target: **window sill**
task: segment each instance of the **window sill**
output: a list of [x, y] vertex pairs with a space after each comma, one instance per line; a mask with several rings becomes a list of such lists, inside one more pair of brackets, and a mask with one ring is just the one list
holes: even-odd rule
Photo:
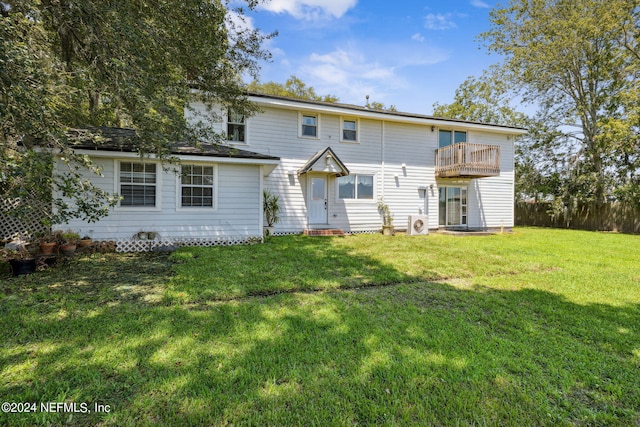
[[176, 212], [187, 213], [217, 213], [218, 209], [215, 207], [183, 207], [179, 206], [181, 207], [176, 207]]
[[161, 207], [157, 206], [153, 207], [149, 206], [145, 207], [146, 206], [118, 206], [114, 207], [114, 212], [158, 212], [162, 210]]

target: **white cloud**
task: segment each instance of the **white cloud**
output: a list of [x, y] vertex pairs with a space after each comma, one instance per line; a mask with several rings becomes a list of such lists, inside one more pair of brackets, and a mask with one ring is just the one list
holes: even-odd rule
[[307, 57], [304, 65], [300, 68], [299, 77], [309, 85], [314, 87], [317, 93], [331, 93], [339, 96], [341, 102], [364, 104], [366, 95], [371, 95], [371, 101], [386, 102], [387, 98], [392, 98], [396, 90], [407, 89], [409, 85], [404, 68], [409, 67], [431, 65], [445, 60], [448, 56], [438, 50], [430, 47], [417, 49], [405, 44], [397, 45], [374, 43], [364, 44], [348, 43], [344, 46], [328, 53], [313, 53]]
[[277, 13], [288, 13], [297, 19], [303, 19], [312, 21], [329, 18], [341, 18], [347, 11], [355, 6], [358, 0], [271, 0], [263, 5], [263, 8], [269, 11]]
[[416, 34], [412, 35], [411, 39], [419, 42], [423, 42], [425, 40], [424, 36], [420, 33], [414, 33]]
[[425, 18], [425, 28], [432, 30], [445, 30], [455, 28], [457, 27], [455, 23], [452, 19], [452, 14], [437, 14], [429, 13]]
[[471, 3], [472, 6], [479, 8], [490, 8], [490, 6], [488, 4], [481, 0], [472, 0]]

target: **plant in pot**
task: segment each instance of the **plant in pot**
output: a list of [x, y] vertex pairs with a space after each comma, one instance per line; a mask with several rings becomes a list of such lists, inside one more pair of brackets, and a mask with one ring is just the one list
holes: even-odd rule
[[383, 218], [382, 235], [392, 236], [394, 234], [393, 217], [388, 206], [382, 199], [378, 199], [378, 210], [381, 214]]
[[60, 239], [61, 231], [56, 231], [49, 233], [45, 234], [38, 239], [39, 246], [40, 248], [40, 252], [44, 255], [48, 255], [53, 254], [56, 246], [57, 246]]
[[0, 258], [7, 260], [11, 268], [12, 274], [15, 276], [32, 273], [36, 271], [36, 261], [33, 255], [23, 247], [19, 247], [16, 249], [0, 249]]
[[263, 192], [263, 209], [267, 225], [263, 227], [264, 235], [266, 238], [272, 234], [274, 225], [279, 222], [280, 218], [280, 214], [281, 208], [279, 202], [279, 196], [266, 188]]
[[78, 240], [78, 246], [82, 247], [80, 248], [85, 248], [90, 246], [92, 243], [92, 239], [90, 236], [86, 235], [85, 235]]
[[63, 254], [68, 255], [75, 253], [77, 246], [78, 241], [80, 237], [79, 234], [71, 231], [61, 233], [60, 237], [61, 241], [60, 246], [60, 250]]

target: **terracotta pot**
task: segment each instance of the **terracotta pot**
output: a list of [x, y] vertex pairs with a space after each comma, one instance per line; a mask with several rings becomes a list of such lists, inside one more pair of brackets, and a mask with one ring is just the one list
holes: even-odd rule
[[60, 250], [63, 254], [68, 255], [75, 253], [76, 249], [77, 246], [74, 244], [64, 244], [60, 246]]
[[92, 239], [83, 239], [79, 240], [79, 246], [82, 247], [87, 247], [91, 245], [92, 243]]
[[393, 236], [394, 234], [394, 226], [392, 225], [383, 225], [382, 230], [382, 234], [386, 236]]
[[53, 254], [54, 249], [57, 243], [55, 242], [45, 242], [40, 244], [40, 249], [41, 253], [46, 255], [51, 254]]

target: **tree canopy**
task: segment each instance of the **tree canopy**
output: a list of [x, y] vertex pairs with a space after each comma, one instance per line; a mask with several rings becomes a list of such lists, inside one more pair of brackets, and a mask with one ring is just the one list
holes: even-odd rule
[[[434, 115], [498, 124], [520, 126], [529, 129], [529, 134], [516, 142], [516, 196], [521, 199], [541, 199], [553, 202], [554, 209], [569, 213], [579, 205], [598, 205], [611, 198], [640, 206], [640, 90], [637, 77], [640, 67], [640, 1], [615, 0], [604, 2], [600, 0], [512, 0], [505, 6], [498, 6], [490, 12], [491, 29], [480, 36], [490, 51], [501, 54], [505, 62], [493, 66], [479, 78], [471, 77], [460, 85], [451, 104], [434, 104]], [[532, 104], [538, 111], [529, 118], [513, 108], [514, 101]]]
[[[308, 85], [295, 75], [291, 75], [284, 84], [271, 81], [265, 83], [261, 83], [256, 79], [247, 86], [247, 91], [271, 95], [289, 97], [308, 100], [335, 103], [339, 102], [339, 98], [333, 94], [322, 95], [318, 95], [313, 87]], [[365, 107], [373, 109], [393, 111], [397, 111], [394, 105], [387, 106], [383, 103], [374, 101], [370, 102], [367, 95]]]
[[[480, 36], [490, 51], [499, 53], [505, 60], [500, 67], [502, 78], [499, 84], [507, 84], [514, 95], [538, 107], [536, 137], [529, 146], [537, 160], [531, 167], [548, 176], [557, 178], [556, 194], [549, 195], [568, 207], [579, 203], [602, 203], [609, 197], [626, 198], [640, 202], [636, 172], [638, 165], [638, 91], [636, 74], [639, 70], [638, 41], [638, 1], [616, 0], [605, 2], [598, 0], [542, 0], [538, 1], [512, 0], [507, 5], [494, 8], [490, 13], [491, 29]], [[464, 95], [465, 99], [473, 99], [473, 95]]]
[[[77, 138], [94, 138], [90, 126], [128, 127], [136, 131], [135, 146], [140, 152], [167, 156], [172, 142], [216, 140], [220, 137], [203, 121], [188, 123], [183, 112], [196, 97], [210, 107], [218, 102], [250, 113], [255, 110], [244, 94], [243, 75], [257, 76], [258, 61], [270, 56], [260, 45], [268, 36], [244, 24], [244, 8], [232, 8], [224, 0], [204, 0], [149, 2], [129, 0], [5, 0], [0, 3], [0, 155], [0, 191], [6, 197], [48, 200], [54, 205], [57, 222], [74, 215], [93, 221], [105, 213], [105, 203], [114, 203], [115, 198], [94, 188], [81, 178], [78, 167], [92, 167], [89, 160], [73, 154], [70, 149]], [[47, 153], [57, 152], [69, 165], [64, 172], [51, 170]], [[69, 206], [62, 199], [50, 200], [52, 187], [74, 200]], [[254, 9], [259, 1], [247, 0], [242, 6]]]
[[251, 82], [247, 87], [247, 91], [260, 93], [268, 95], [283, 96], [316, 101], [330, 102], [334, 103], [339, 101], [338, 97], [330, 94], [324, 95], [318, 95], [313, 87], [307, 85], [299, 78], [294, 75], [291, 75], [284, 84], [271, 81], [264, 83], [260, 83], [257, 79]]

